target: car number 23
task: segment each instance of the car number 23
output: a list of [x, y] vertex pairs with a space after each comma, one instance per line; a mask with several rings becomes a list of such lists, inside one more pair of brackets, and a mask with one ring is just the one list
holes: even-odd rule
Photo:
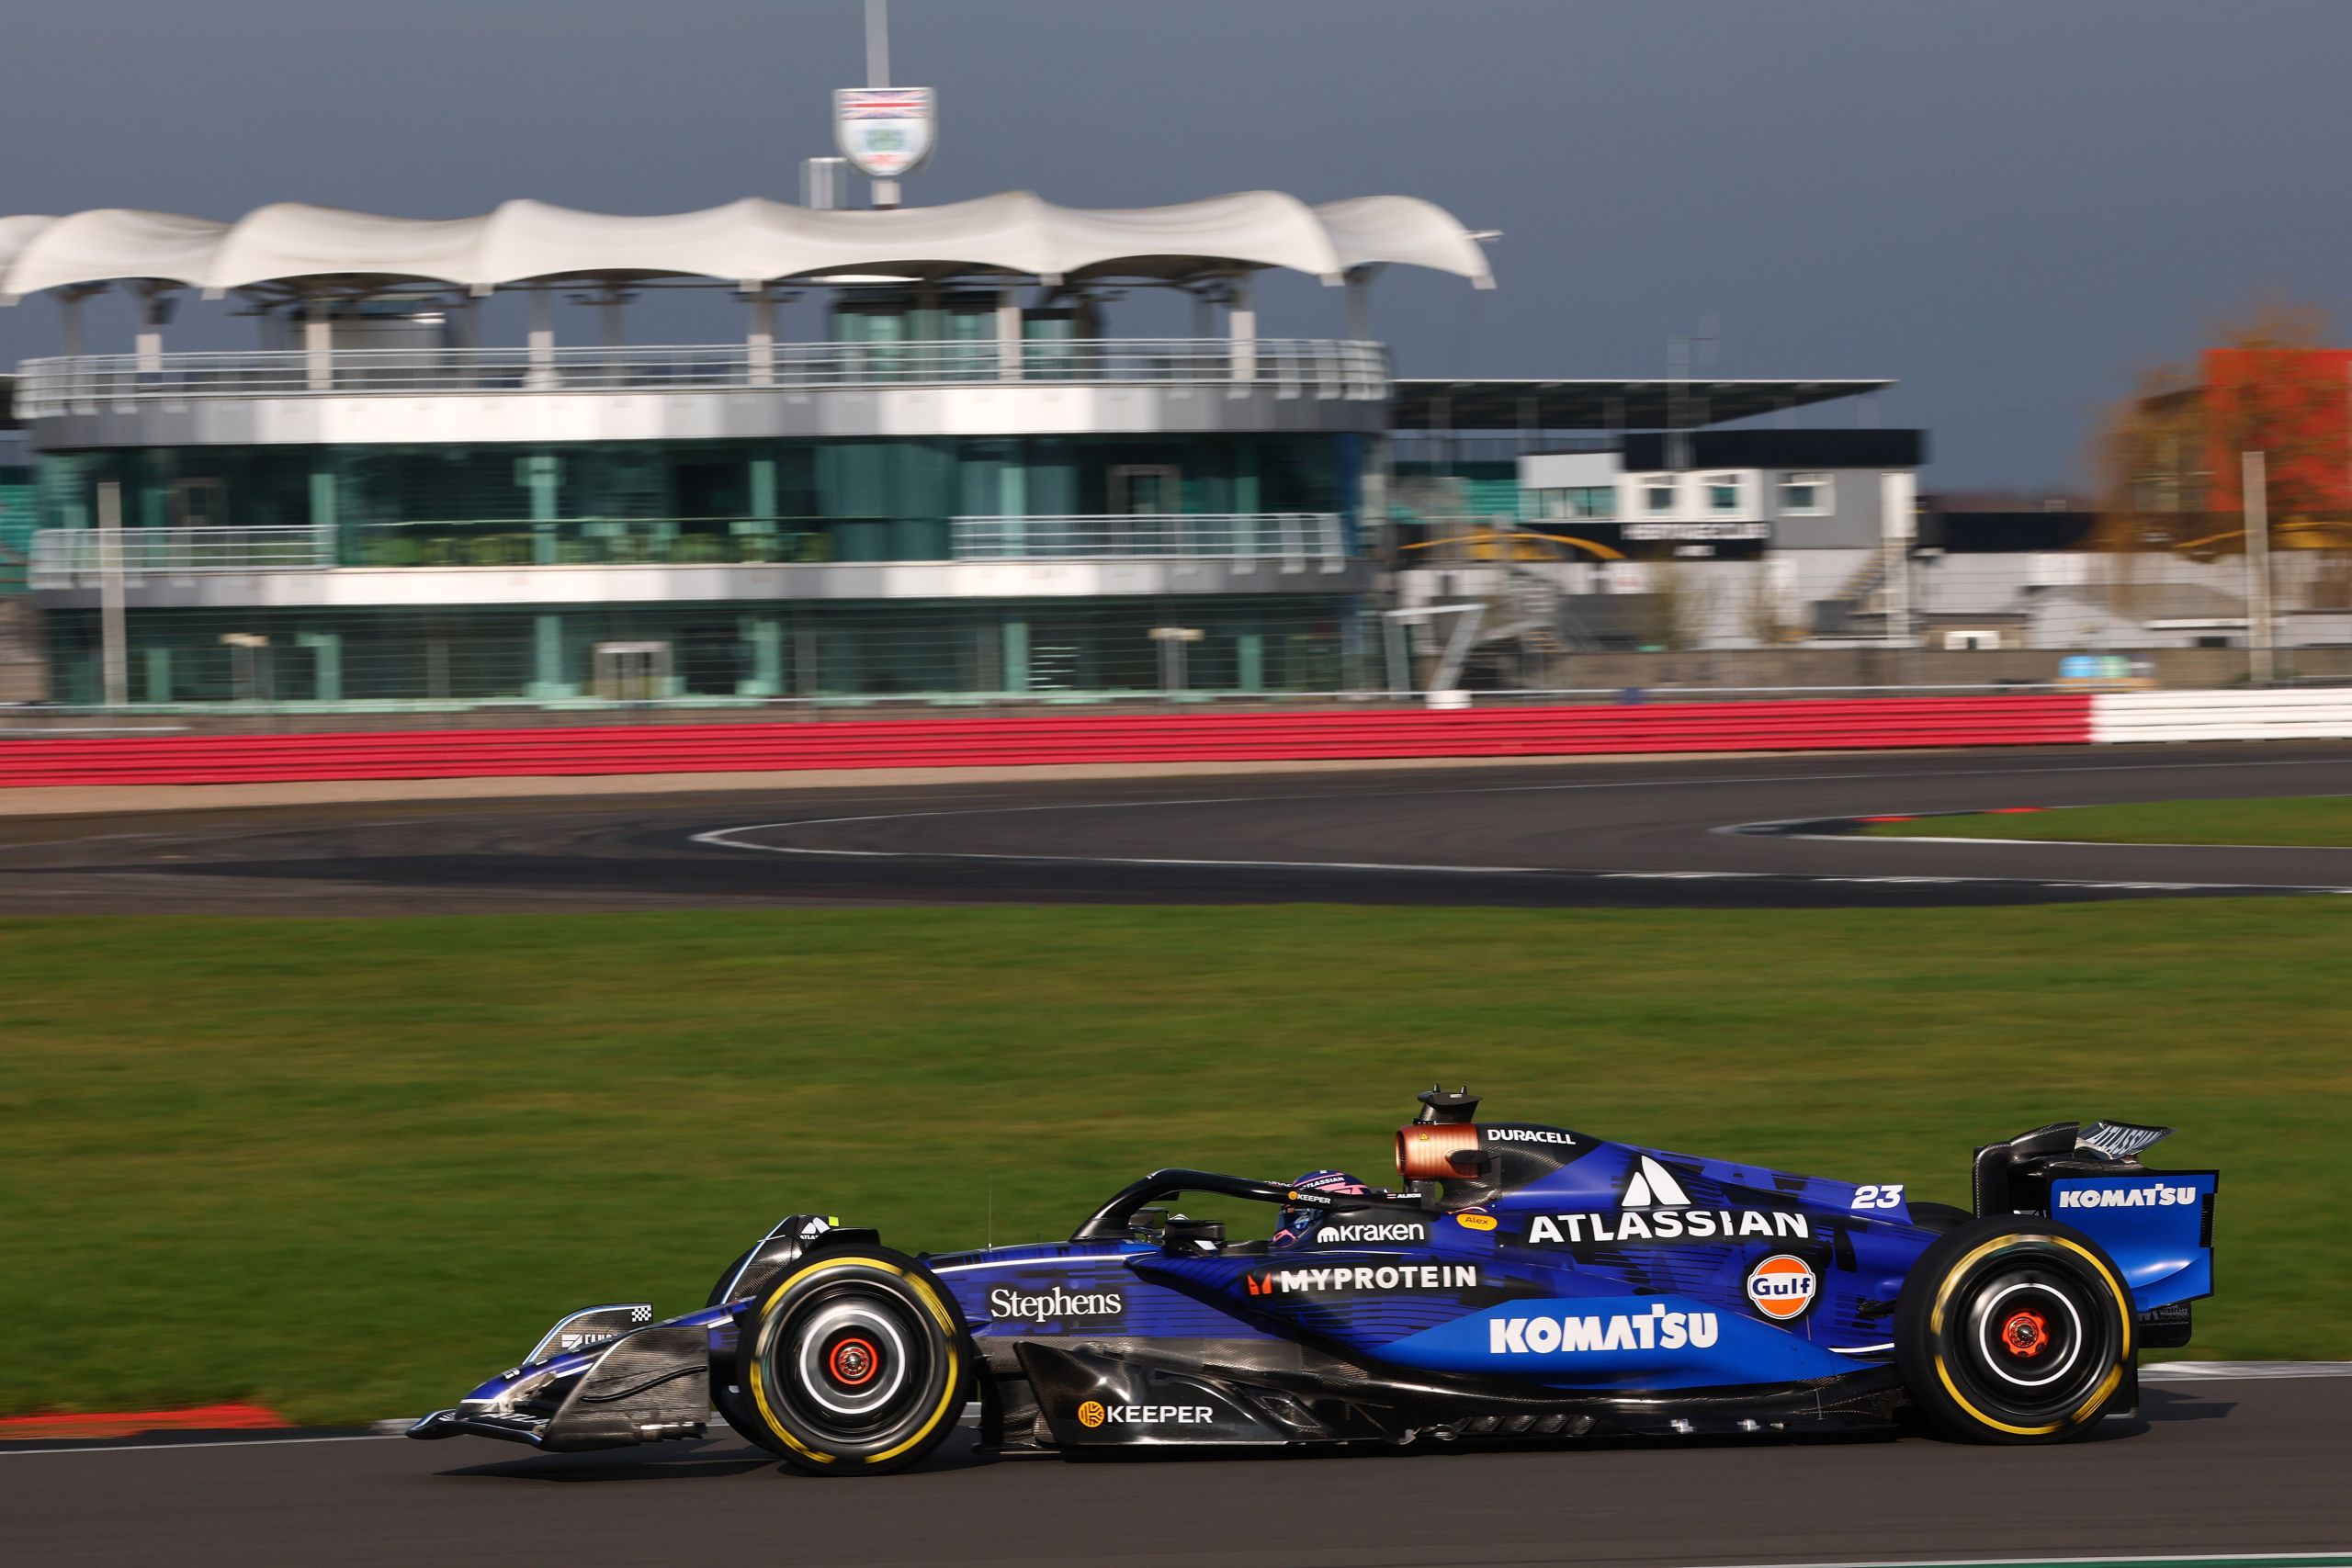
[[1850, 1210], [1883, 1209], [1894, 1209], [1903, 1205], [1905, 1187], [1900, 1184], [1863, 1185], [1857, 1188], [1850, 1206]]

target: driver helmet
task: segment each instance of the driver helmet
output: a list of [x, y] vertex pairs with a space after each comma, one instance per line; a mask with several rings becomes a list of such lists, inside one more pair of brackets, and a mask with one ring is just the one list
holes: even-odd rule
[[[1278, 1248], [1294, 1246], [1304, 1240], [1328, 1211], [1317, 1207], [1295, 1204], [1283, 1206], [1271, 1244]], [[1341, 1195], [1371, 1195], [1376, 1190], [1342, 1170], [1320, 1170], [1305, 1174], [1289, 1184], [1294, 1190], [1309, 1190]]]

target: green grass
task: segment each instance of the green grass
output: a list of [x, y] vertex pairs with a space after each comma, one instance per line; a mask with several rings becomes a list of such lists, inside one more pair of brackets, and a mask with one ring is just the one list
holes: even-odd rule
[[2233, 800], [2197, 800], [2059, 808], [2027, 813], [1938, 816], [1869, 825], [1866, 833], [1883, 836], [2088, 841], [2149, 844], [2218, 844], [2352, 848], [2352, 795]]
[[564, 1309], [636, 1296], [668, 1313], [698, 1305], [716, 1269], [781, 1213], [805, 1208], [872, 1221], [909, 1247], [956, 1246], [998, 1241], [1063, 1235], [1090, 1203], [1151, 1166], [1183, 1163], [1277, 1177], [1329, 1164], [1384, 1174], [1389, 1133], [1432, 1078], [1472, 1081], [1494, 1112], [1861, 1180], [1903, 1180], [1917, 1197], [1964, 1202], [1970, 1145], [2058, 1119], [2110, 1116], [2178, 1125], [2170, 1163], [2222, 1168], [2221, 1296], [2199, 1308], [2198, 1356], [2352, 1356], [2343, 1195], [2352, 1190], [2351, 903], [2278, 899], [1966, 910], [1669, 913], [1326, 908], [856, 910], [324, 920], [151, 919], [0, 920], [0, 1242], [13, 1351], [0, 1361], [0, 1413], [256, 1399], [310, 1422], [408, 1415], [447, 1401], [517, 1354]]

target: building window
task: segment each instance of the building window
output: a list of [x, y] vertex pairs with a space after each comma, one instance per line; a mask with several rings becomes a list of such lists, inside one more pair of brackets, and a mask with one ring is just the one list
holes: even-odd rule
[[1736, 473], [1718, 473], [1706, 476], [1704, 485], [1709, 513], [1716, 515], [1734, 515], [1741, 510], [1739, 479]]
[[168, 512], [172, 527], [209, 527], [224, 525], [227, 522], [224, 487], [220, 479], [211, 478], [176, 479], [171, 484]]
[[1534, 517], [1544, 519], [1609, 520], [1615, 515], [1615, 491], [1611, 486], [1549, 488], [1532, 492]]
[[1779, 512], [1785, 516], [1826, 516], [1833, 511], [1833, 482], [1831, 474], [1822, 472], [1791, 472], [1781, 475], [1779, 486]]
[[1567, 493], [1572, 515], [1583, 519], [1607, 520], [1615, 517], [1615, 491], [1613, 486], [1591, 486], [1571, 489]]
[[1645, 515], [1658, 516], [1672, 515], [1678, 509], [1678, 500], [1676, 476], [1669, 474], [1644, 475], [1636, 480], [1642, 499], [1641, 510]]

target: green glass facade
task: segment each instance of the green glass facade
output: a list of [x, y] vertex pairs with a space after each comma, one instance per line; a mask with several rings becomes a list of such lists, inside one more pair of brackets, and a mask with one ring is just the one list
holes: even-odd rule
[[[1162, 691], [1161, 650], [1150, 628], [1181, 625], [1204, 634], [1185, 647], [1182, 689], [1194, 693], [1328, 692], [1347, 688], [1361, 672], [1359, 607], [1343, 596], [1272, 596], [1041, 601], [591, 605], [561, 608], [133, 610], [127, 619], [130, 697], [135, 703], [264, 702], [346, 704], [436, 702], [1007, 696], [1036, 699]], [[99, 701], [99, 625], [95, 610], [49, 611], [54, 699], [77, 705]], [[662, 644], [660, 672], [650, 687], [628, 649]]]
[[27, 586], [26, 564], [30, 552], [32, 536], [39, 526], [38, 493], [30, 466], [0, 463], [0, 594], [21, 592]]
[[1351, 513], [1355, 504], [1343, 434], [1132, 436], [663, 442], [554, 445], [154, 447], [45, 455], [38, 469], [40, 526], [92, 527], [99, 483], [120, 483], [126, 527], [333, 527], [340, 564], [360, 566], [925, 560], [949, 558], [951, 517], [1185, 513]]

